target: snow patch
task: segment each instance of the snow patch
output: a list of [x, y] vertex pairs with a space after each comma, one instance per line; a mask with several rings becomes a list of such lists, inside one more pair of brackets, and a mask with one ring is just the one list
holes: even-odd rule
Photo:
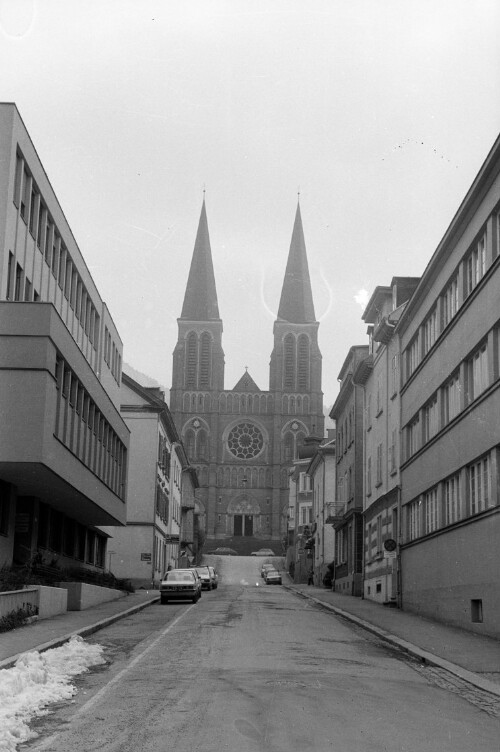
[[87, 671], [89, 666], [103, 664], [103, 646], [87, 644], [80, 636], [74, 636], [61, 647], [48, 650], [42, 654], [36, 651], [23, 654], [12, 668], [0, 670], [0, 752], [15, 752], [18, 745], [38, 736], [29, 727], [30, 720], [50, 713], [47, 705], [71, 698], [77, 692], [76, 687], [70, 682], [71, 678]]

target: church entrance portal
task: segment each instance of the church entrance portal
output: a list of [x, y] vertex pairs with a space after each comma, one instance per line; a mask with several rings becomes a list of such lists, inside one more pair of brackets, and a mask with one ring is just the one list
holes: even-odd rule
[[245, 515], [235, 514], [233, 520], [234, 518], [234, 533], [233, 533], [235, 537], [251, 537], [253, 534], [253, 515]]

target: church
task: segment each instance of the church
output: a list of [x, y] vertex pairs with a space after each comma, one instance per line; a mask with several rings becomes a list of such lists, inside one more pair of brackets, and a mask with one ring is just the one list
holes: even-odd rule
[[300, 208], [298, 203], [274, 331], [274, 344], [270, 359], [269, 390], [261, 390], [246, 369], [232, 389], [226, 388], [224, 382], [225, 359], [222, 343], [223, 324], [219, 312], [205, 201], [203, 202], [182, 309], [178, 324], [178, 340], [173, 353], [172, 387], [170, 394], [170, 409], [192, 465], [197, 469], [200, 486], [197, 495], [201, 527], [205, 533], [208, 551], [216, 546], [230, 546], [244, 554], [265, 545], [281, 553], [281, 543], [286, 533], [286, 519], [288, 504], [288, 474], [300, 444], [308, 436], [324, 436], [323, 398], [321, 380], [321, 355], [318, 345], [318, 330], [313, 301]]

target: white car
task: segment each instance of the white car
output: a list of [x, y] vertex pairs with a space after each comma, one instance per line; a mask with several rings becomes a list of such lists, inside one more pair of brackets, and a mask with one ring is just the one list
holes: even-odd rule
[[165, 604], [172, 600], [190, 600], [195, 604], [201, 596], [202, 584], [199, 576], [195, 569], [174, 569], [166, 572], [160, 584], [160, 598], [161, 604]]

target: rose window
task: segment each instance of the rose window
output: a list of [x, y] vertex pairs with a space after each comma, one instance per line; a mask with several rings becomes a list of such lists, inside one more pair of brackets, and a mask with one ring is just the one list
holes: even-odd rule
[[261, 452], [264, 442], [263, 436], [260, 430], [252, 423], [240, 423], [231, 430], [228, 437], [227, 444], [230, 452], [236, 457], [242, 459], [247, 459], [255, 457]]

